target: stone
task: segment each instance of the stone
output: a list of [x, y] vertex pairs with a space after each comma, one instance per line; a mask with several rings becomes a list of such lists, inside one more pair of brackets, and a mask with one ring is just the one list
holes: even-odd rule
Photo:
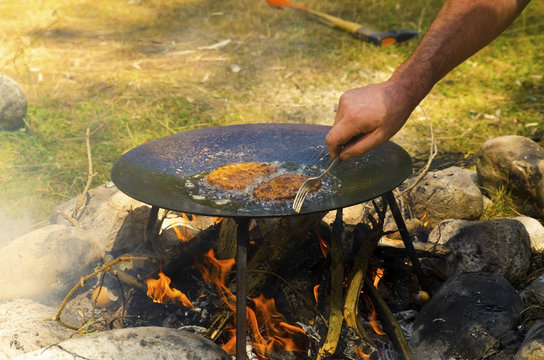
[[535, 323], [530, 329], [527, 334], [519, 350], [514, 359], [515, 360], [539, 360], [544, 359], [544, 321], [540, 320]]
[[83, 229], [62, 225], [49, 225], [12, 240], [0, 248], [0, 282], [3, 288], [0, 292], [0, 301], [13, 299], [21, 297], [37, 301], [44, 304], [53, 305], [58, 305], [68, 292], [79, 280], [83, 276], [88, 275], [101, 259], [101, 253], [94, 243], [91, 235]]
[[413, 348], [414, 358], [419, 359], [447, 360], [454, 359], [481, 359], [488, 349], [494, 345], [500, 337], [516, 326], [523, 307], [521, 299], [512, 286], [500, 275], [479, 272], [459, 274], [447, 280], [426, 305], [424, 305], [414, 321], [410, 342]]
[[[348, 207], [342, 209], [343, 222], [348, 225], [356, 225], [361, 222], [364, 216], [364, 208], [365, 204], [359, 204]], [[336, 210], [328, 212], [323, 218], [324, 222], [330, 225], [335, 221], [336, 217]]]
[[8, 130], [10, 131], [19, 129], [24, 127], [24, 123], [23, 119], [27, 111], [27, 100], [25, 94], [17, 83], [12, 79], [4, 74], [0, 74], [0, 130]]
[[[129, 197], [115, 187], [111, 182], [90, 190], [82, 210], [75, 217], [75, 222], [83, 229], [92, 234], [101, 252], [111, 251], [126, 252], [133, 252], [138, 246], [143, 245], [145, 229], [149, 215], [150, 206]], [[56, 207], [50, 216], [50, 223], [74, 226], [65, 216], [71, 216], [78, 200], [78, 196]]]
[[534, 253], [539, 254], [544, 254], [544, 226], [539, 221], [535, 219], [530, 217], [521, 216], [512, 218], [522, 223], [526, 230], [529, 235], [531, 248]]
[[173, 360], [229, 360], [233, 358], [211, 341], [199, 335], [186, 331], [169, 328], [149, 326], [151, 327], [128, 328], [105, 331], [82, 336], [77, 335], [72, 338], [45, 349], [31, 352], [15, 358], [17, 360], [28, 360], [32, 359], [49, 360], [95, 359], [112, 360], [154, 359]]
[[484, 191], [492, 198], [498, 189], [503, 189], [509, 191], [518, 211], [523, 214], [540, 219], [544, 218], [544, 149], [535, 142], [522, 136], [504, 136], [489, 140], [482, 144], [477, 155], [476, 164], [479, 180]]
[[520, 293], [520, 295], [526, 304], [533, 304], [538, 305], [544, 303], [544, 274], [542, 274], [527, 285]]
[[25, 299], [16, 299], [14, 300], [0, 303], [0, 360], [4, 360], [11, 359], [17, 356], [49, 346], [67, 339], [75, 332], [61, 326], [57, 322], [51, 321], [44, 321], [44, 319], [51, 318], [56, 314], [57, 309]]
[[535, 271], [543, 267], [544, 267], [544, 227], [541, 222], [536, 219], [529, 217], [523, 216], [522, 216], [512, 218], [518, 221], [525, 227], [530, 239], [530, 243], [532, 254], [532, 258], [530, 262], [531, 271]]
[[420, 219], [424, 217], [428, 224], [431, 228], [435, 226], [441, 221], [447, 219], [464, 219], [473, 220], [478, 219], [484, 214], [484, 198], [478, 187], [473, 181], [470, 173], [463, 169], [458, 167], [451, 167], [446, 169], [427, 173], [419, 182], [416, 186], [407, 193], [408, 204], [413, 214], [413, 216]]
[[489, 272], [501, 275], [513, 283], [519, 282], [528, 272], [530, 264], [531, 255], [529, 236], [525, 228], [519, 221], [511, 219], [499, 219], [480, 221], [474, 221], [450, 219], [442, 222], [430, 232], [428, 242], [447, 246], [451, 250], [449, 254], [441, 258], [430, 258], [424, 260], [425, 264], [445, 278], [466, 272]]

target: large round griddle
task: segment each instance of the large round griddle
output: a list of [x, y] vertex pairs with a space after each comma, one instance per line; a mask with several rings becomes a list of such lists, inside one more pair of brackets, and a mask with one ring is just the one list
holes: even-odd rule
[[[293, 162], [326, 168], [331, 162], [324, 139], [330, 127], [318, 125], [271, 123], [214, 127], [183, 132], [150, 141], [129, 151], [114, 164], [111, 177], [118, 188], [131, 197], [157, 207], [200, 215], [230, 217], [268, 217], [296, 215], [290, 206], [268, 206], [249, 212], [194, 200], [185, 187], [185, 180], [205, 170], [214, 169], [227, 164], [243, 162]], [[305, 214], [332, 210], [349, 206], [375, 198], [397, 187], [409, 176], [412, 170], [411, 158], [406, 151], [393, 142], [388, 142], [361, 156], [341, 163], [331, 172], [342, 184], [334, 194], [305, 202], [300, 213]]]

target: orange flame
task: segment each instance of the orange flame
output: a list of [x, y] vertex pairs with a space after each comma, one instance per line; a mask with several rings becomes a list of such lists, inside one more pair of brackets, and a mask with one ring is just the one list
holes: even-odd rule
[[224, 344], [220, 347], [229, 354], [234, 355], [236, 352], [236, 330], [231, 322], [225, 329], [226, 333], [230, 336], [229, 340]]
[[187, 242], [191, 240], [195, 235], [190, 231], [189, 231], [187, 227], [180, 227], [176, 225], [172, 227], [176, 233], [177, 239], [183, 242]]
[[[295, 326], [288, 324], [282, 314], [278, 313], [275, 307], [275, 303], [273, 299], [267, 299], [262, 295], [253, 299], [255, 306], [255, 311], [249, 307], [246, 307], [246, 319], [248, 331], [252, 340], [252, 345], [256, 353], [261, 359], [265, 359], [267, 354], [276, 349], [280, 348], [290, 351], [300, 351], [304, 350], [304, 346], [298, 345], [302, 343], [301, 336], [307, 336], [304, 330]], [[201, 270], [203, 279], [215, 285], [222, 299], [232, 312], [236, 314], [236, 296], [229, 290], [225, 284], [227, 276], [231, 269], [235, 263], [234, 259], [217, 260], [212, 248], [204, 255], [203, 264], [197, 264], [197, 267]], [[234, 354], [236, 350], [236, 338], [235, 329], [232, 327], [227, 330], [227, 334], [232, 337], [221, 347], [229, 354]], [[260, 330], [263, 326], [266, 338], [262, 335]]]
[[376, 273], [373, 284], [374, 284], [374, 287], [377, 288], [380, 281], [384, 274], [384, 272], [383, 268], [377, 268]]
[[[266, 299], [263, 294], [253, 299], [255, 306], [255, 310], [246, 306], [246, 316], [247, 328], [251, 338], [253, 349], [258, 357], [262, 359], [266, 359], [268, 354], [276, 350], [283, 349], [287, 351], [304, 351], [305, 348], [303, 344], [307, 335], [305, 331], [298, 327], [287, 323], [283, 315], [276, 310], [274, 299]], [[234, 330], [227, 329], [227, 333], [232, 337], [221, 347], [230, 355], [235, 353], [236, 334]], [[264, 330], [261, 333], [263, 326]]]
[[[421, 218], [418, 220], [422, 221], [427, 217], [427, 213], [425, 212]], [[429, 222], [429, 220], [427, 220], [423, 222], [423, 226], [426, 227], [428, 226]]]
[[146, 282], [148, 287], [147, 292], [147, 296], [151, 298], [155, 302], [159, 303], [163, 303], [166, 301], [180, 301], [184, 306], [192, 308], [194, 306], [190, 301], [185, 294], [178, 290], [174, 288], [170, 288], [171, 279], [163, 273], [161, 272], [157, 275], [159, 275], [159, 279], [147, 279]]
[[365, 353], [360, 347], [356, 346], [354, 347], [357, 354], [359, 356], [364, 359], [370, 359], [370, 355]]
[[217, 287], [219, 293], [222, 299], [232, 312], [235, 310], [235, 306], [236, 296], [229, 290], [225, 284], [226, 278], [231, 269], [235, 263], [235, 259], [230, 259], [220, 260], [216, 258], [213, 249], [210, 249], [204, 256], [204, 265], [199, 264], [195, 265], [202, 271], [202, 279], [213, 284]]
[[[305, 351], [304, 346], [300, 345], [303, 339], [301, 337], [306, 337], [306, 332], [302, 329], [296, 326], [291, 325], [287, 323], [284, 316], [276, 310], [274, 299], [267, 299], [262, 294], [257, 297], [252, 299], [255, 305], [255, 311], [257, 315], [258, 323], [264, 326], [267, 339], [265, 348], [258, 348], [258, 354], [263, 356], [268, 353], [274, 350], [283, 349], [287, 351]], [[258, 333], [252, 332], [252, 337], [257, 338], [262, 337], [258, 331], [258, 326], [251, 326], [250, 328], [256, 329]]]
[[326, 240], [324, 240], [318, 232], [316, 232], [316, 236], [318, 237], [320, 249], [324, 257], [326, 258], [328, 253], [329, 245]]
[[371, 314], [369, 320], [371, 326], [376, 333], [376, 334], [381, 335], [386, 335], [386, 333], [380, 329], [377, 312], [376, 311], [372, 302], [369, 302], [371, 310]]
[[319, 293], [319, 289], [320, 285], [318, 284], [314, 286], [313, 291], [315, 302], [318, 303]]
[[[375, 332], [379, 335], [386, 335], [386, 333], [381, 330], [379, 326], [378, 315], [373, 304], [369, 300], [369, 302], [371, 313], [369, 320], [371, 326]], [[384, 272], [383, 268], [378, 267], [376, 271], [376, 273], [373, 284], [375, 288], [377, 288], [380, 281], [384, 274]]]

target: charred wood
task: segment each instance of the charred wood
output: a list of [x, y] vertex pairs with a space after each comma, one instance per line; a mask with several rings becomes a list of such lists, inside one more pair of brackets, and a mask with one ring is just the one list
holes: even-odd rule
[[369, 278], [364, 278], [364, 291], [370, 298], [381, 320], [383, 328], [386, 333], [402, 356], [402, 360], [414, 360], [413, 354], [403, 333], [401, 328], [393, 314]]
[[342, 210], [338, 209], [335, 221], [333, 225], [333, 235], [331, 239], [329, 254], [331, 258], [331, 289], [329, 301], [329, 308], [328, 329], [326, 337], [318, 352], [317, 358], [318, 360], [329, 357], [335, 353], [340, 336], [344, 319], [342, 313], [343, 287], [344, 269], [340, 243], [341, 241], [343, 229]]

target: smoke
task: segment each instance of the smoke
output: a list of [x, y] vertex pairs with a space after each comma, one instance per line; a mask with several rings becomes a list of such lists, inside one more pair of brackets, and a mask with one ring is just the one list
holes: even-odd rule
[[15, 238], [31, 231], [35, 228], [36, 223], [38, 223], [38, 220], [34, 219], [28, 214], [23, 213], [15, 215], [10, 214], [5, 210], [0, 208], [0, 247], [5, 245]]

